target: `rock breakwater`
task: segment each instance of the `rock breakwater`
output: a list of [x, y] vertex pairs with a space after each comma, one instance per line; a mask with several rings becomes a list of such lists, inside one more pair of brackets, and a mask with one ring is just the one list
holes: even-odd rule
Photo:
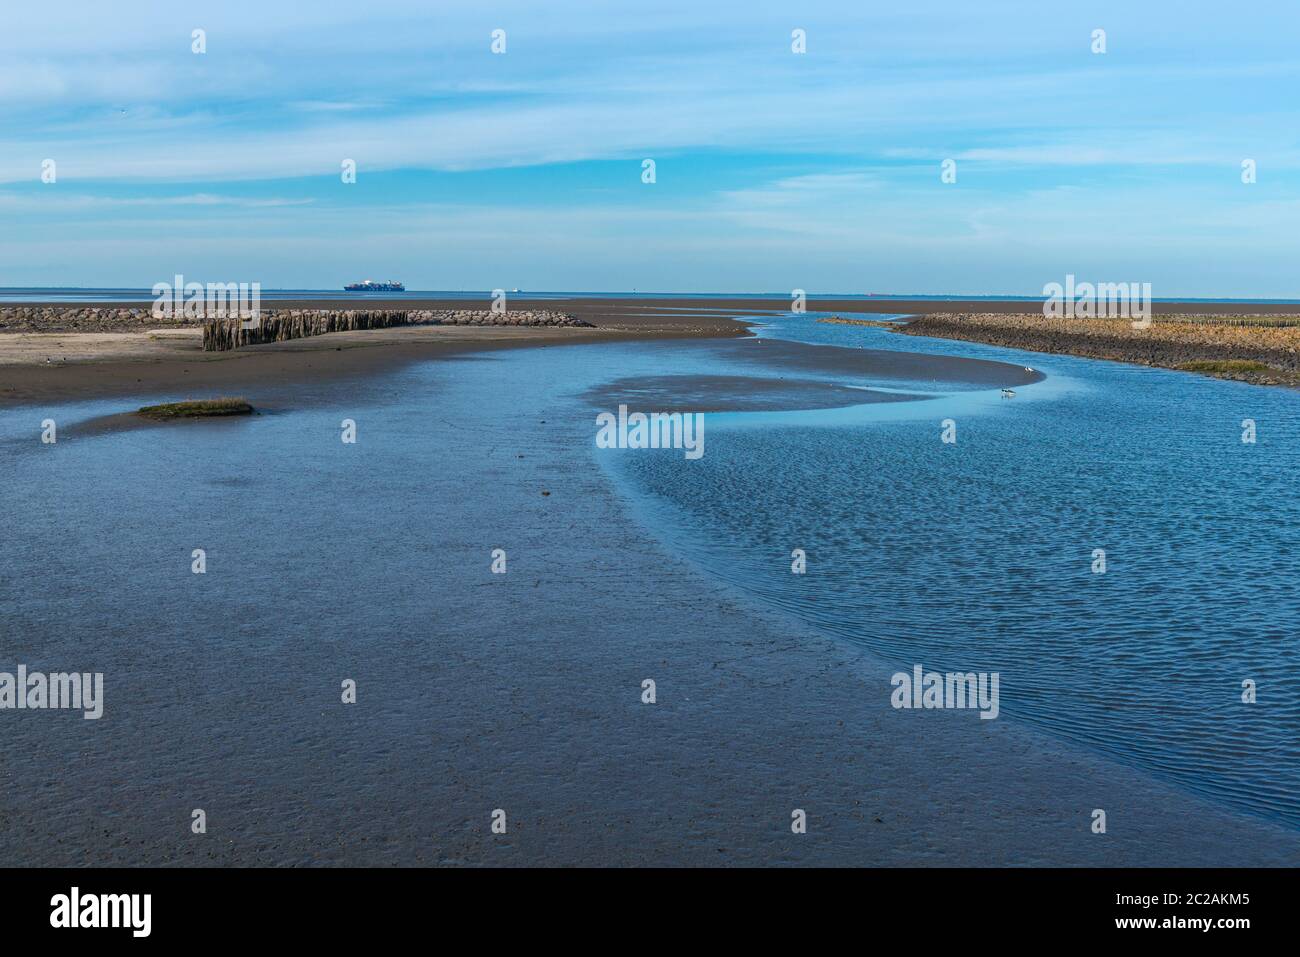
[[1148, 329], [1134, 329], [1126, 319], [1055, 319], [1038, 314], [952, 313], [917, 316], [896, 330], [904, 334], [966, 340], [1035, 352], [1065, 354], [1194, 371], [1259, 384], [1300, 386], [1300, 317], [1265, 316], [1251, 317], [1157, 316]]

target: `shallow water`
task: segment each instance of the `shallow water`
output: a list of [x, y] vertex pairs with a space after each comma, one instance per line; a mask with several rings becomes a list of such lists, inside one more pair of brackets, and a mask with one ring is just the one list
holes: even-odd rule
[[[523, 350], [415, 366], [381, 378], [262, 391], [251, 399], [275, 412], [253, 418], [78, 436], [76, 424], [167, 396], [0, 412], [0, 478], [6, 490], [6, 536], [0, 552], [0, 668], [105, 671], [106, 721], [24, 714], [0, 745], [0, 765], [12, 787], [0, 814], [71, 834], [96, 822], [120, 842], [111, 859], [127, 862], [194, 853], [180, 837], [160, 838], [160, 826], [206, 799], [243, 842], [225, 860], [279, 861], [305, 847], [313, 859], [412, 860], [428, 826], [402, 802], [419, 793], [458, 822], [477, 820], [487, 779], [503, 787], [567, 787], [547, 754], [482, 749], [484, 710], [522, 723], [515, 668], [545, 674], [561, 662], [567, 631], [501, 636], [500, 622], [528, 621], [534, 607], [567, 608], [575, 627], [618, 627], [619, 610], [603, 607], [581, 562], [613, 562], [624, 542], [568, 542], [539, 493], [592, 496], [591, 479], [543, 463], [576, 456], [601, 460], [637, 517], [701, 568], [831, 634], [866, 646], [900, 667], [1000, 671], [1002, 720], [1029, 721], [1235, 806], [1298, 825], [1298, 510], [1294, 495], [1300, 399], [1289, 393], [1153, 370], [913, 338], [800, 318], [775, 322], [764, 334], [836, 345], [1030, 362], [1050, 376], [1004, 400], [984, 383], [956, 387], [803, 369], [772, 396], [789, 403], [803, 381], [928, 397], [822, 410], [707, 413], [706, 455], [690, 462], [679, 452], [596, 452], [592, 397], [613, 382], [654, 375], [657, 392], [764, 374], [755, 343], [633, 343]], [[352, 675], [383, 702], [351, 715], [337, 709], [339, 676]], [[487, 572], [489, 549], [509, 540], [513, 574], [500, 582]], [[340, 832], [385, 842], [361, 852], [339, 846]], [[59, 421], [60, 443], [40, 445], [40, 420]], [[790, 549], [807, 549], [808, 575], [790, 575]], [[1258, 421], [1258, 444], [1240, 444], [1240, 419]], [[358, 421], [358, 445], [340, 444], [342, 418]], [[1240, 704], [1241, 679], [1258, 682], [1259, 703]], [[939, 442], [941, 419], [957, 420], [957, 445]], [[208, 574], [191, 574], [192, 548], [207, 549]], [[1090, 572], [1096, 547], [1107, 549], [1107, 573]], [[555, 694], [573, 693], [557, 671]]]
[[[1098, 749], [1232, 806], [1300, 826], [1300, 471], [1300, 394], [1151, 369], [895, 335], [883, 329], [824, 324], [802, 316], [775, 321], [764, 335], [844, 346], [936, 352], [1023, 362], [1050, 376], [1004, 400], [996, 390], [956, 393], [928, 400], [825, 411], [710, 415], [707, 454], [691, 463], [670, 455], [609, 455], [604, 459], [648, 523], [708, 571], [830, 633], [865, 645], [902, 669], [1000, 672], [1002, 714]], [[791, 552], [806, 550], [807, 573], [791, 573]], [[1257, 423], [1257, 443], [1242, 443], [1242, 419]], [[941, 442], [941, 421], [955, 420], [957, 442]], [[1242, 703], [1243, 680], [1256, 682], [1258, 702]], [[1093, 572], [1095, 548], [1105, 550], [1105, 573]]]

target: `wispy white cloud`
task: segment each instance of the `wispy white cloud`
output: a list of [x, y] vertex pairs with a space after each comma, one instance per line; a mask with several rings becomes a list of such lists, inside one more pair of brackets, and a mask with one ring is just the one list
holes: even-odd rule
[[44, 190], [19, 194], [0, 192], [0, 208], [12, 211], [25, 211], [45, 214], [134, 209], [146, 209], [154, 207], [228, 207], [244, 209], [276, 208], [309, 205], [316, 202], [315, 198], [241, 197], [202, 193], [174, 196], [115, 197]]
[[[0, 182], [31, 179], [43, 157], [55, 157], [76, 178], [198, 182], [324, 175], [349, 156], [367, 169], [479, 169], [627, 156], [640, 151], [703, 148], [954, 156], [974, 161], [1075, 165], [1197, 162], [1252, 141], [1261, 127], [1270, 129], [1277, 154], [1296, 153], [1297, 137], [1279, 117], [1295, 118], [1294, 102], [1273, 89], [1300, 76], [1293, 60], [1266, 57], [1253, 28], [1251, 57], [1239, 56], [1243, 27], [1209, 9], [1185, 15], [1181, 28], [1214, 30], [1216, 59], [1190, 62], [1162, 47], [1179, 28], [1159, 17], [1164, 32], [1148, 32], [1154, 16], [1116, 3], [1099, 5], [1112, 34], [1112, 54], [1088, 55], [1086, 22], [1003, 0], [970, 8], [955, 2], [922, 4], [916, 11], [863, 11], [847, 3], [798, 12], [674, 2], [612, 16], [597, 3], [501, 4], [488, 13], [466, 4], [429, 9], [416, 2], [318, 3], [309, 22], [239, 0], [195, 14], [157, 2], [104, 11], [103, 4], [74, 4], [80, 15], [53, 30], [46, 16], [21, 9], [15, 29], [0, 34], [0, 122]], [[788, 50], [793, 22], [810, 30], [810, 53], [797, 57]], [[497, 24], [508, 28], [508, 55], [491, 55], [487, 34]], [[208, 54], [190, 53], [190, 29], [208, 30]], [[1145, 129], [1164, 128], [1173, 150]]]

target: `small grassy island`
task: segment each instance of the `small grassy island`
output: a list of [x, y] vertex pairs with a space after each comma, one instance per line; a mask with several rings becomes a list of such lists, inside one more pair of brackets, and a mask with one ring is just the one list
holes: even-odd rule
[[253, 407], [243, 398], [222, 397], [213, 399], [193, 400], [149, 406], [138, 409], [136, 414], [150, 418], [163, 419], [218, 417], [238, 415], [248, 415], [254, 412]]

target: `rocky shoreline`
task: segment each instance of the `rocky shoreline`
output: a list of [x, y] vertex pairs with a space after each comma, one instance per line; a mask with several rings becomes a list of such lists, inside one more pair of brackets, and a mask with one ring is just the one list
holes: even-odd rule
[[896, 329], [902, 334], [964, 340], [1030, 351], [1111, 360], [1195, 372], [1256, 384], [1300, 387], [1300, 317], [1216, 317], [1171, 315], [1158, 317], [1146, 330], [1133, 329], [1128, 319], [1057, 319], [1035, 314], [977, 313], [939, 313], [917, 316]]
[[[204, 319], [155, 319], [149, 306], [96, 307], [24, 305], [0, 307], [0, 332], [71, 333], [141, 332], [159, 328], [197, 328], [206, 324]], [[551, 327], [593, 327], [590, 323], [564, 313], [542, 310], [513, 310], [499, 313], [488, 310], [412, 310], [401, 313], [406, 319], [400, 325], [453, 325]], [[348, 326], [363, 310], [262, 308], [260, 312], [262, 319], [288, 325], [312, 325], [332, 323], [340, 327]]]

